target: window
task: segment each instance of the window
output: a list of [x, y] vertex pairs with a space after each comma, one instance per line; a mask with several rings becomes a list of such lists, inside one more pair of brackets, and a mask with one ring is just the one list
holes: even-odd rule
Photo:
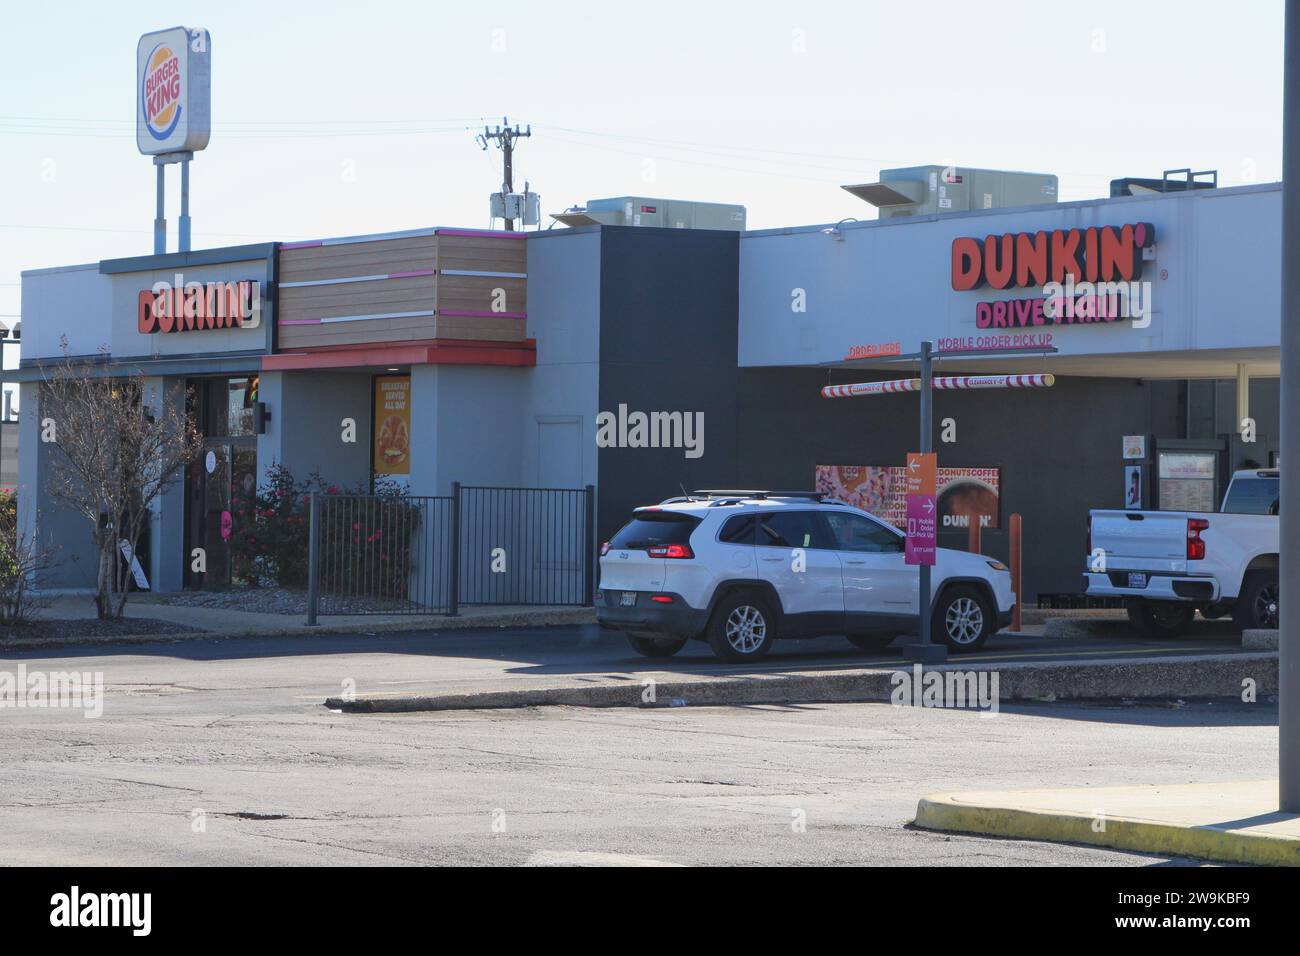
[[257, 376], [249, 377], [207, 379], [198, 380], [195, 392], [202, 392], [199, 400], [201, 421], [200, 430], [206, 438], [223, 437], [247, 437], [255, 435], [253, 411], [257, 398], [259, 380]]
[[687, 544], [691, 534], [700, 521], [696, 518], [688, 515], [669, 512], [649, 512], [638, 514], [610, 540], [611, 549], [630, 550], [640, 550], [659, 545]]
[[1236, 479], [1231, 484], [1223, 509], [1226, 514], [1279, 515], [1280, 485], [1280, 478], [1265, 477]]
[[864, 553], [877, 553], [898, 552], [903, 550], [903, 540], [897, 533], [879, 523], [863, 517], [844, 512], [827, 512], [825, 516], [836, 541], [837, 550]]
[[719, 542], [743, 545], [753, 545], [755, 532], [757, 525], [757, 516], [753, 514], [733, 516], [727, 520], [719, 533]]
[[806, 511], [782, 511], [762, 516], [757, 543], [761, 546], [791, 548], [833, 549], [833, 542], [820, 513]]

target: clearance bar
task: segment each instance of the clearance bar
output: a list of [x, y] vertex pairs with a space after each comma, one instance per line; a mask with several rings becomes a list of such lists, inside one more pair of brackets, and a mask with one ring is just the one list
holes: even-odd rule
[[[978, 375], [964, 376], [937, 376], [933, 378], [932, 386], [934, 390], [964, 390], [1010, 388], [1037, 388], [1054, 386], [1054, 374], [1041, 374]], [[919, 377], [888, 381], [826, 386], [820, 391], [823, 398], [837, 398], [919, 391], [921, 386]]]

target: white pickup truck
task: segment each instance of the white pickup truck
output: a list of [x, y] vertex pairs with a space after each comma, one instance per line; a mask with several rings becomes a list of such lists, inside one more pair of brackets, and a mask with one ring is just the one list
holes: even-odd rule
[[1087, 594], [1124, 597], [1130, 620], [1148, 636], [1171, 637], [1187, 629], [1197, 609], [1208, 619], [1231, 614], [1238, 628], [1278, 628], [1278, 598], [1280, 477], [1277, 469], [1254, 469], [1234, 472], [1219, 513], [1156, 511], [1092, 510], [1089, 517], [1089, 553], [1086, 563]]

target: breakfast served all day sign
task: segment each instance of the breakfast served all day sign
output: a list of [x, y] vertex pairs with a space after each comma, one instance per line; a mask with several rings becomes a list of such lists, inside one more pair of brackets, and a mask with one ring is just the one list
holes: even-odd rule
[[374, 468], [375, 473], [389, 475], [410, 475], [410, 425], [411, 419], [410, 404], [411, 380], [409, 376], [377, 376], [375, 380], [374, 405], [375, 409]]

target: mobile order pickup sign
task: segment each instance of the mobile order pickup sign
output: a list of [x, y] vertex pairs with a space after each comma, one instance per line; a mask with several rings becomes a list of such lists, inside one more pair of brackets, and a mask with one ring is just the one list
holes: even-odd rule
[[909, 453], [907, 457], [906, 474], [906, 521], [905, 562], [909, 565], [934, 565], [936, 558], [937, 534], [937, 457], [935, 453]]

